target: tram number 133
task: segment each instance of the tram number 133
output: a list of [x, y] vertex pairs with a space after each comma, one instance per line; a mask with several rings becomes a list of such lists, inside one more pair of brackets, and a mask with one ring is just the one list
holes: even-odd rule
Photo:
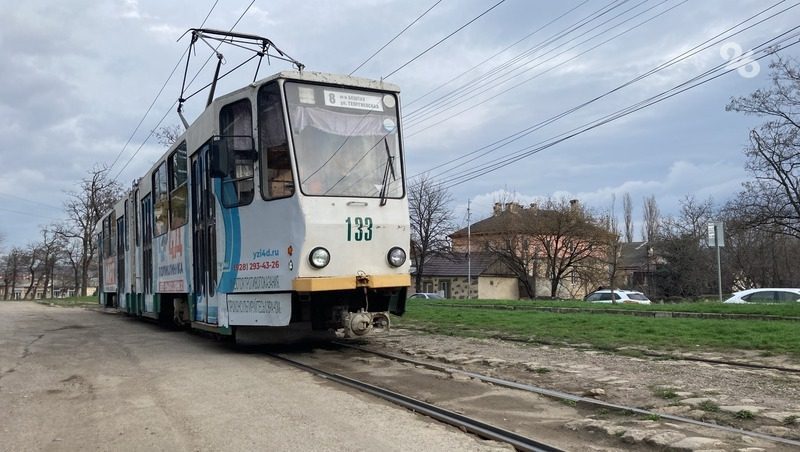
[[347, 227], [347, 241], [371, 241], [373, 236], [372, 230], [373, 226], [373, 220], [369, 217], [347, 217], [346, 221]]

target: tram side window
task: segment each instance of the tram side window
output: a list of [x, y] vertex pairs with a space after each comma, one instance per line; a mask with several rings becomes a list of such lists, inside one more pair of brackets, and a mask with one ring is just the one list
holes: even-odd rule
[[295, 186], [292, 173], [290, 155], [281, 100], [280, 89], [277, 83], [273, 83], [260, 88], [258, 96], [259, 148], [260, 152], [261, 186], [262, 197], [267, 200], [288, 197], [294, 194]]
[[187, 150], [186, 143], [182, 142], [178, 147], [170, 156], [168, 161], [169, 173], [169, 189], [170, 187], [169, 203], [170, 229], [176, 229], [186, 224], [188, 220], [188, 205], [187, 201], [188, 197], [187, 176]]
[[112, 250], [112, 216], [110, 215], [104, 219], [102, 227], [103, 229], [102, 235], [103, 235], [103, 257], [109, 257], [113, 255]]
[[243, 99], [223, 107], [220, 112], [220, 133], [225, 140], [232, 162], [231, 174], [223, 178], [222, 197], [222, 202], [225, 207], [234, 207], [248, 204], [252, 202], [254, 195], [254, 155], [252, 132], [252, 108], [249, 99]]
[[168, 226], [168, 210], [169, 205], [168, 190], [167, 171], [165, 162], [163, 162], [153, 174], [153, 183], [154, 201], [154, 231], [153, 235], [157, 237], [167, 232]]

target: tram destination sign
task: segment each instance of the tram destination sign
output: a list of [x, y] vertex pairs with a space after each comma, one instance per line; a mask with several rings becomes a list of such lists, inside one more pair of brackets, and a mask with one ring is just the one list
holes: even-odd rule
[[357, 93], [346, 92], [330, 90], [324, 90], [325, 105], [329, 106], [352, 109], [383, 112], [382, 98], [379, 96], [374, 96]]

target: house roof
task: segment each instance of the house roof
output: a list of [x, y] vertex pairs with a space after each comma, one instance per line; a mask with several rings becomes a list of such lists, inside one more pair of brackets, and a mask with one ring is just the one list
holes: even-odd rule
[[456, 254], [434, 256], [426, 260], [423, 270], [425, 276], [467, 276], [469, 272], [472, 276], [487, 275], [511, 275], [499, 261], [499, 257], [493, 253], [477, 252], [470, 255], [471, 259], [465, 254], [460, 253]]
[[637, 268], [644, 267], [648, 262], [648, 252], [649, 246], [648, 242], [632, 242], [628, 243], [621, 243], [619, 265], [622, 268]]
[[[559, 229], [558, 224], [563, 221], [562, 212], [556, 210], [541, 208], [535, 204], [525, 207], [516, 203], [509, 203], [504, 205], [496, 204], [492, 216], [471, 224], [469, 232], [474, 235], [516, 232], [530, 233], [533, 227], [539, 233], [545, 233], [550, 229]], [[453, 238], [462, 238], [467, 236], [468, 228], [463, 228], [449, 235]], [[587, 232], [594, 229], [601, 230], [594, 225], [588, 225]]]

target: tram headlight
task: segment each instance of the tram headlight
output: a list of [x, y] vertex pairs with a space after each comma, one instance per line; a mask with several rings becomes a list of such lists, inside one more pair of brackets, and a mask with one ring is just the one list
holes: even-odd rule
[[309, 263], [314, 267], [319, 269], [323, 268], [328, 265], [330, 260], [330, 256], [329, 251], [322, 247], [316, 247], [310, 252], [309, 257]]
[[396, 267], [400, 267], [405, 263], [406, 259], [406, 253], [402, 248], [398, 247], [394, 247], [389, 250], [387, 255], [387, 259], [390, 265]]

